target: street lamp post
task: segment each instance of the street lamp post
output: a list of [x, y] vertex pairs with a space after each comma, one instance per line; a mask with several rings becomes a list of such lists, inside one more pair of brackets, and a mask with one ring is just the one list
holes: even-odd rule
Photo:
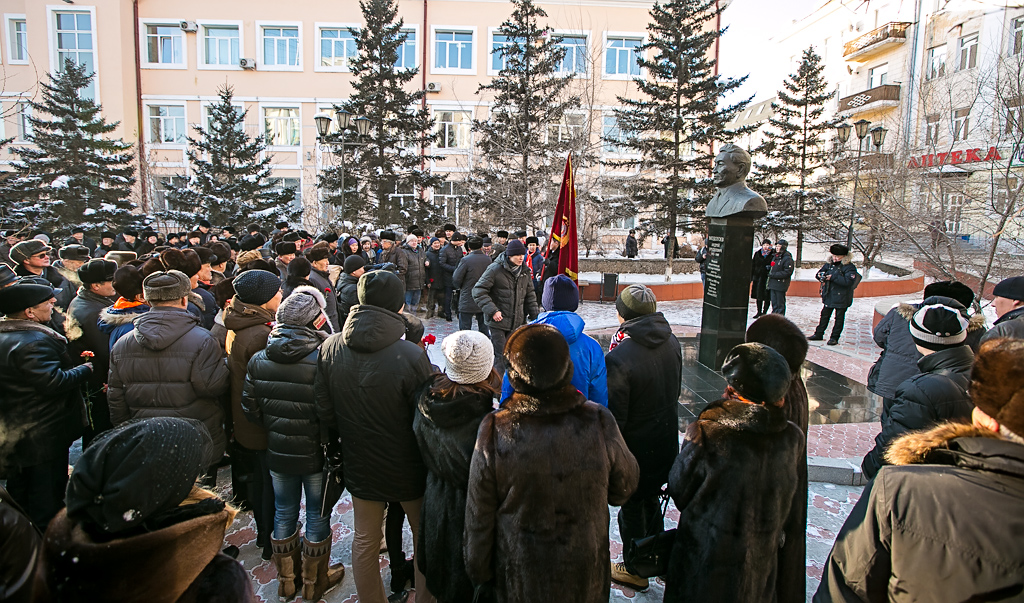
[[[344, 222], [346, 155], [346, 147], [353, 147], [364, 146], [368, 143], [361, 142], [362, 138], [368, 134], [372, 121], [364, 116], [353, 117], [351, 113], [343, 109], [337, 109], [336, 114], [339, 131], [333, 136], [329, 132], [332, 121], [331, 116], [324, 112], [317, 113], [314, 118], [318, 133], [318, 139], [323, 145], [339, 147], [341, 158], [341, 192], [340, 213]], [[354, 130], [354, 139], [350, 139], [350, 135]]]
[[[856, 198], [859, 185], [859, 174], [860, 170], [863, 145], [863, 139], [868, 136], [871, 124], [868, 120], [862, 119], [854, 123], [852, 129], [855, 129], [858, 139], [858, 149], [853, 196], [851, 200], [851, 212], [847, 236], [847, 247], [852, 248], [853, 231], [856, 207]], [[850, 136], [851, 128], [849, 124], [844, 123], [837, 126], [837, 135], [841, 144], [845, 145]], [[884, 140], [884, 133], [881, 133], [881, 139]], [[885, 130], [880, 125], [877, 129]]]

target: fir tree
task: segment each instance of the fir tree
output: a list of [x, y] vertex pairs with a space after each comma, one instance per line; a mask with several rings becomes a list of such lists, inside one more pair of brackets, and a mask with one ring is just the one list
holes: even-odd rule
[[619, 97], [622, 108], [615, 111], [622, 138], [608, 141], [636, 154], [638, 158], [607, 162], [614, 166], [640, 168], [644, 175], [632, 184], [632, 196], [640, 206], [652, 210], [655, 217], [643, 225], [648, 232], [667, 232], [673, 242], [681, 220], [686, 231], [704, 231], [704, 210], [713, 192], [708, 170], [713, 160], [714, 146], [735, 134], [724, 126], [749, 104], [749, 99], [730, 105], [723, 102], [724, 95], [741, 85], [746, 78], [727, 79], [717, 75], [711, 49], [724, 31], [714, 28], [714, 20], [722, 10], [716, 0], [673, 0], [657, 3], [651, 8], [648, 40], [637, 49], [638, 64], [647, 75], [633, 79], [641, 94], [635, 99]]
[[219, 102], [208, 107], [210, 117], [206, 131], [200, 126], [194, 127], [196, 138], [188, 137], [187, 157], [192, 167], [191, 176], [181, 176], [182, 186], [170, 186], [167, 193], [168, 209], [159, 212], [162, 217], [183, 224], [192, 225], [202, 217], [217, 225], [237, 225], [256, 220], [293, 219], [302, 211], [292, 207], [295, 191], [281, 188], [271, 176], [271, 154], [261, 155], [267, 146], [263, 136], [250, 137], [244, 130], [245, 112], [232, 105], [233, 91], [231, 87], [225, 86], [218, 89]]
[[[417, 68], [398, 68], [400, 51], [408, 35], [402, 31], [403, 21], [397, 18], [397, 3], [393, 0], [361, 0], [360, 5], [366, 25], [355, 34], [357, 55], [350, 64], [355, 92], [341, 107], [354, 115], [364, 115], [371, 121], [370, 130], [361, 147], [345, 147], [351, 155], [345, 159], [345, 193], [342, 219], [354, 221], [361, 218], [380, 225], [399, 223], [437, 223], [440, 219], [440, 210], [426, 202], [425, 191], [444, 182], [444, 176], [432, 174], [428, 166], [433, 157], [423, 152], [435, 139], [430, 113], [422, 104], [424, 91], [407, 91], [406, 86], [419, 73]], [[330, 191], [324, 198], [329, 202], [341, 204], [341, 165], [324, 169], [319, 182], [322, 191]], [[414, 203], [402, 205], [392, 196], [397, 192], [412, 192], [416, 197]]]
[[570, 142], [548, 136], [548, 128], [559, 123], [566, 112], [581, 105], [579, 97], [569, 93], [568, 88], [573, 78], [572, 74], [559, 75], [558, 68], [567, 51], [559, 46], [560, 38], [548, 35], [549, 29], [539, 22], [548, 15], [531, 0], [513, 0], [513, 12], [494, 34], [504, 37], [505, 45], [491, 52], [502, 54], [503, 66], [490, 83], [479, 87], [478, 92], [493, 95], [493, 103], [487, 120], [474, 120], [473, 128], [480, 136], [477, 146], [483, 157], [471, 178], [476, 205], [491, 213], [494, 224], [537, 224], [545, 209], [553, 211], [557, 193], [556, 182], [564, 167], [565, 154], [570, 148]]
[[800, 262], [805, 231], [816, 224], [817, 217], [827, 207], [829, 195], [807, 190], [814, 172], [824, 167], [828, 157], [825, 147], [826, 138], [841, 120], [840, 118], [825, 119], [825, 104], [833, 94], [823, 76], [824, 66], [812, 47], [806, 49], [796, 72], [787, 78], [772, 105], [774, 113], [765, 132], [765, 139], [755, 152], [757, 157], [765, 159], [756, 163], [755, 186], [768, 202], [769, 214], [761, 220], [759, 226], [778, 235], [784, 230], [797, 230], [796, 261]]
[[49, 74], [49, 81], [42, 84], [42, 101], [29, 101], [34, 113], [29, 119], [32, 130], [29, 140], [34, 146], [16, 148], [18, 159], [13, 165], [18, 176], [7, 180], [4, 198], [15, 199], [10, 216], [42, 228], [53, 230], [79, 225], [91, 232], [132, 222], [130, 195], [135, 181], [135, 167], [131, 144], [104, 137], [118, 128], [119, 122], [107, 123], [101, 114], [101, 106], [81, 93], [90, 84], [94, 74], [87, 74], [84, 67], [68, 59], [60, 72]]

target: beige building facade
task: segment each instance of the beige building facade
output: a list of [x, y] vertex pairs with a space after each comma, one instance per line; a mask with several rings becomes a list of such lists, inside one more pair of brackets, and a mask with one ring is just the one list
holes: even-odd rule
[[[80, 0], [48, 3], [36, 0], [1, 0], [3, 20], [0, 54], [4, 77], [2, 94], [3, 136], [15, 138], [13, 145], [28, 144], [27, 99], [40, 99], [39, 83], [67, 57], [89, 66], [98, 75], [90, 92], [102, 105], [106, 120], [121, 122], [115, 135], [137, 144], [143, 166], [138, 195], [144, 210], [160, 210], [169, 179], [188, 175], [185, 137], [207, 121], [207, 110], [220, 86], [232, 85], [237, 105], [246, 111], [246, 130], [266, 136], [278, 184], [295, 189], [308, 228], [322, 227], [332, 219], [330, 209], [319, 204], [316, 184], [319, 171], [339, 160], [318, 142], [314, 114], [329, 111], [352, 92], [348, 63], [356, 51], [351, 29], [363, 25], [357, 0], [327, 3], [220, 0]], [[428, 154], [444, 156], [427, 167], [450, 175], [450, 182], [433, 191], [396, 191], [395, 195], [422, 196], [451, 209], [460, 218], [458, 180], [479, 160], [470, 121], [488, 115], [490, 99], [476, 92], [500, 70], [500, 58], [490, 52], [503, 42], [495, 31], [510, 13], [511, 3], [480, 0], [400, 0], [399, 13], [409, 37], [401, 52], [400, 65], [421, 70], [412, 85], [427, 92], [425, 102], [442, 136]], [[586, 136], [605, 156], [621, 152], [600, 137], [618, 135], [613, 116], [617, 97], [636, 94], [636, 48], [645, 38], [650, 0], [543, 1], [552, 35], [560, 36], [567, 55], [559, 70], [576, 75], [573, 89], [584, 98], [583, 108], [549, 127], [549, 136]], [[629, 177], [594, 167], [599, 176]], [[9, 165], [11, 154], [0, 159]]]

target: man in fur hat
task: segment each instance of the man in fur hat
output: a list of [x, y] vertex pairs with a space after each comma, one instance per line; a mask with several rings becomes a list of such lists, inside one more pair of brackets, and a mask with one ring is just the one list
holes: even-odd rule
[[971, 371], [970, 394], [974, 407], [970, 422], [944, 423], [926, 431], [910, 433], [894, 441], [885, 456], [889, 462], [866, 487], [839, 534], [824, 569], [821, 583], [813, 599], [814, 603], [912, 600], [936, 603], [971, 601], [1019, 601], [1024, 588], [1024, 451], [1024, 341], [999, 339], [983, 343]]
[[827, 345], [837, 345], [845, 324], [845, 313], [852, 304], [854, 290], [861, 277], [851, 262], [852, 258], [848, 247], [841, 244], [833, 244], [830, 248], [830, 261], [825, 263], [817, 273], [815, 278], [821, 283], [820, 290], [823, 306], [818, 324], [813, 335], [807, 338], [811, 341], [820, 341], [824, 339], [824, 334], [834, 311], [835, 322]]

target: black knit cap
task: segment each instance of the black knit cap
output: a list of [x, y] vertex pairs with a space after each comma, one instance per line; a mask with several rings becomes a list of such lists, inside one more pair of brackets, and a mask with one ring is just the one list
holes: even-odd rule
[[913, 316], [909, 323], [910, 334], [915, 344], [930, 350], [937, 351], [964, 345], [968, 320], [960, 312], [961, 308], [957, 308], [941, 304], [923, 305]]
[[786, 360], [780, 353], [765, 345], [758, 343], [745, 343], [736, 346], [727, 354], [722, 369], [722, 373], [728, 384], [742, 396], [752, 402], [774, 404], [783, 400], [789, 388], [792, 376]]
[[361, 268], [365, 268], [365, 259], [360, 255], [350, 255], [345, 259], [343, 267], [345, 274], [351, 274]]
[[232, 285], [239, 300], [245, 303], [256, 305], [261, 305], [271, 300], [281, 289], [281, 279], [272, 273], [264, 270], [246, 270], [233, 279]]
[[13, 285], [0, 289], [0, 314], [7, 315], [13, 314], [38, 305], [54, 297], [56, 292], [51, 286], [27, 282], [23, 279]]
[[1001, 281], [993, 288], [993, 295], [1011, 300], [1024, 301], [1024, 276], [1014, 276]]
[[398, 276], [391, 272], [384, 270], [376, 270], [362, 274], [357, 285], [357, 296], [360, 304], [377, 306], [395, 312], [401, 310], [404, 304], [405, 294], [405, 284]]
[[109, 533], [117, 533], [135, 527], [154, 515], [177, 507], [189, 494], [197, 479], [209, 462], [212, 439], [205, 426], [198, 420], [169, 417], [155, 417], [130, 421], [99, 435], [84, 452], [75, 466], [67, 487], [66, 500], [68, 517], [78, 522], [89, 522]]
[[115, 272], [118, 268], [117, 262], [97, 258], [89, 261], [82, 265], [76, 272], [77, 276], [84, 285], [113, 281]]

